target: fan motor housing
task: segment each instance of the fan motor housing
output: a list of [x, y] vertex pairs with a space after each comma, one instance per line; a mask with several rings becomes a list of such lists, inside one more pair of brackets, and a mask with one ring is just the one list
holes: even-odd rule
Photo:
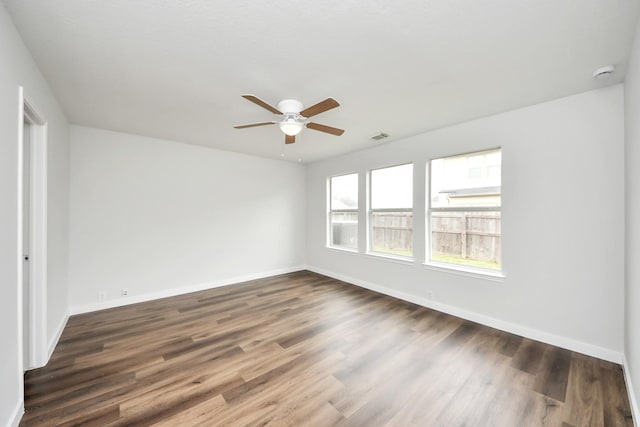
[[279, 110], [286, 115], [288, 113], [293, 113], [298, 114], [303, 108], [303, 104], [299, 101], [292, 99], [281, 100], [278, 104], [278, 110]]

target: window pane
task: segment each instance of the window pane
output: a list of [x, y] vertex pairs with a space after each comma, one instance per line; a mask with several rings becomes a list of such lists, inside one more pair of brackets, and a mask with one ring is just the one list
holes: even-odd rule
[[331, 194], [329, 221], [330, 245], [332, 246], [357, 250], [358, 246], [358, 173], [334, 177], [330, 178], [330, 196]]
[[354, 209], [358, 209], [358, 174], [351, 174], [347, 175], [332, 177], [330, 181], [331, 183], [331, 210]]
[[386, 253], [403, 256], [412, 256], [413, 252], [412, 229], [412, 222], [413, 216], [411, 212], [372, 212], [371, 219], [372, 233], [371, 238], [373, 251]]
[[445, 212], [432, 212], [431, 217], [431, 260], [483, 268], [501, 270], [501, 215], [500, 211], [478, 212], [471, 212], [467, 211], [455, 212], [449, 211]]
[[413, 164], [404, 165], [374, 170], [371, 171], [371, 209], [409, 209], [413, 207]]
[[357, 250], [358, 246], [358, 212], [331, 212], [331, 245], [334, 246]]
[[[430, 164], [431, 168], [430, 219], [430, 260], [487, 269], [501, 270], [501, 149], [491, 150], [432, 160]], [[490, 209], [483, 211], [476, 210], [481, 207]], [[438, 208], [450, 208], [445, 211]]]
[[431, 160], [431, 207], [501, 207], [501, 150], [495, 150]]

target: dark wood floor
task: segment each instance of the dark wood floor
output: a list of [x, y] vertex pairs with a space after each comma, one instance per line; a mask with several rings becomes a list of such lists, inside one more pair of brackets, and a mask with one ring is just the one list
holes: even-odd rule
[[352, 286], [314, 273], [300, 272], [157, 301], [71, 317], [48, 366], [26, 374], [26, 412], [21, 425], [146, 426], [400, 426], [633, 426], [621, 366], [492, 329]]

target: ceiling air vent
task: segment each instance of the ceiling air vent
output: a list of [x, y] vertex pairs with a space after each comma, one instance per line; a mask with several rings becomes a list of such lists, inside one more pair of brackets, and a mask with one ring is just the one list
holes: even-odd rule
[[375, 135], [370, 138], [377, 141], [388, 137], [389, 135], [386, 133], [380, 132], [380, 133]]

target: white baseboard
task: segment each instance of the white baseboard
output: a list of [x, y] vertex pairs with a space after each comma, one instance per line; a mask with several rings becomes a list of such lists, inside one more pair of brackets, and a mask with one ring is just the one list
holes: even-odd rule
[[623, 354], [623, 366], [624, 378], [629, 399], [633, 418], [634, 426], [638, 426], [640, 422], [640, 408], [638, 404], [632, 382], [631, 376], [627, 359], [625, 354]]
[[17, 405], [10, 417], [7, 424], [7, 427], [18, 427], [24, 413], [24, 402], [21, 400]]
[[69, 315], [74, 315], [123, 306], [169, 297], [205, 290], [226, 286], [234, 284], [263, 278], [283, 274], [304, 270], [306, 266], [296, 266], [252, 274], [233, 277], [219, 280], [212, 282], [193, 285], [144, 294], [126, 297], [95, 303], [72, 306], [69, 311]]
[[327, 276], [406, 301], [442, 312], [504, 331], [545, 343], [619, 364], [623, 363], [623, 354], [613, 350], [550, 333], [495, 318], [475, 312], [452, 306], [422, 297], [410, 294], [362, 280], [312, 266], [306, 266], [307, 270]]
[[67, 311], [58, 325], [55, 331], [54, 335], [49, 342], [48, 345], [47, 362], [44, 364], [48, 363], [48, 362], [52, 355], [54, 350], [57, 345], [67, 323], [69, 318], [69, 312]]

